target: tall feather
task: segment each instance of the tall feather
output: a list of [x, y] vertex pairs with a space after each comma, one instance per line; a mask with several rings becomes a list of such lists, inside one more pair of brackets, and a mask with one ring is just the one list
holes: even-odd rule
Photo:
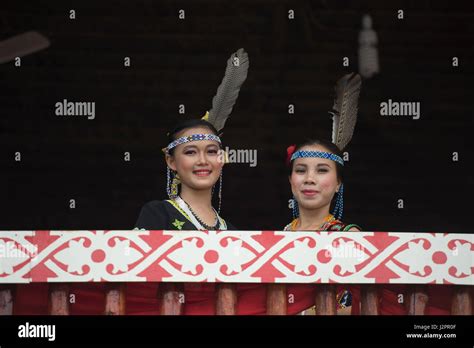
[[351, 140], [354, 130], [357, 118], [358, 106], [358, 102], [361, 86], [361, 80], [360, 75], [353, 73], [344, 76], [337, 81], [335, 89], [336, 93], [332, 114], [333, 116], [332, 142], [339, 147], [339, 149], [343, 150]]
[[249, 65], [249, 59], [247, 54], [242, 47], [236, 52], [234, 52], [228, 60], [224, 77], [212, 101], [212, 108], [209, 112], [208, 121], [217, 129], [220, 134], [223, 129], [226, 121], [230, 115], [239, 94], [240, 89], [247, 76]]

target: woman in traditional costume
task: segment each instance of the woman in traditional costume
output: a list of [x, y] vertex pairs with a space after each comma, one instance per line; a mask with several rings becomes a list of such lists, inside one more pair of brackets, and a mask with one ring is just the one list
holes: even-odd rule
[[[288, 147], [289, 177], [293, 198], [290, 204], [293, 211], [293, 220], [283, 229], [287, 231], [359, 231], [363, 230], [357, 225], [344, 223], [342, 219], [343, 207], [343, 173], [342, 169], [344, 164], [341, 151], [337, 146], [331, 143], [319, 140], [310, 140], [298, 146], [292, 146]], [[337, 294], [338, 313], [345, 313], [343, 309], [351, 306], [351, 293], [346, 289], [340, 288]], [[288, 293], [296, 293], [308, 286], [288, 285]], [[306, 311], [302, 314], [309, 314], [314, 312], [314, 306], [311, 310]], [[334, 201], [334, 210], [330, 214], [330, 206]]]
[[[169, 144], [163, 150], [167, 166], [167, 194], [169, 199], [164, 201], [153, 201], [146, 204], [142, 209], [136, 224], [137, 228], [151, 229], [188, 230], [226, 230], [228, 226], [224, 219], [219, 215], [221, 206], [222, 192], [222, 168], [225, 160], [220, 135], [236, 101], [241, 87], [247, 77], [249, 62], [247, 53], [241, 48], [228, 59], [225, 75], [212, 102], [212, 109], [200, 120], [188, 120], [176, 126], [168, 135]], [[212, 197], [217, 180], [219, 182], [218, 187], [219, 206], [217, 212], [212, 205]]]
[[[333, 108], [333, 123], [332, 142], [317, 140], [307, 140], [301, 144], [288, 147], [287, 152], [287, 164], [289, 171], [289, 180], [293, 197], [290, 201], [290, 207], [293, 213], [293, 220], [283, 229], [287, 231], [359, 231], [363, 230], [357, 225], [342, 222], [343, 210], [343, 173], [344, 163], [342, 151], [347, 145], [352, 137], [357, 117], [357, 106], [361, 83], [360, 75], [350, 74], [340, 79], [336, 86], [336, 96]], [[338, 313], [345, 314], [349, 312], [345, 308], [351, 306], [352, 300], [352, 293], [347, 289], [339, 286], [336, 297], [338, 308]], [[288, 285], [287, 293], [299, 294], [297, 296], [315, 299], [315, 296], [305, 296], [304, 293], [313, 291], [305, 285]], [[313, 305], [309, 310], [303, 311], [302, 314], [316, 313]], [[334, 205], [334, 210], [330, 213], [330, 205]], [[354, 308], [353, 313], [357, 313], [358, 309]]]
[[[222, 197], [223, 168], [225, 159], [220, 135], [236, 101], [241, 87], [247, 76], [249, 64], [248, 54], [242, 49], [238, 49], [228, 60], [225, 75], [212, 102], [212, 109], [200, 120], [188, 120], [181, 123], [168, 133], [169, 143], [163, 150], [167, 167], [167, 200], [160, 201], [156, 200], [145, 204], [141, 211], [135, 226], [139, 229], [154, 230], [219, 230], [236, 229], [220, 216]], [[185, 299], [184, 314], [215, 314], [214, 283], [186, 283], [183, 290]], [[130, 314], [155, 314], [158, 308], [156, 284], [127, 284], [127, 298], [138, 299], [142, 303], [146, 302], [145, 296], [150, 300], [149, 304], [156, 303], [156, 307], [152, 306], [143, 307], [143, 310], [126, 310]], [[213, 208], [212, 197], [216, 191], [218, 196], [218, 209]], [[164, 283], [160, 286], [165, 288], [174, 285]]]
[[[360, 92], [361, 80], [359, 75], [350, 74], [341, 78], [336, 85], [336, 96], [333, 108], [333, 119], [332, 142], [319, 140], [308, 140], [300, 144], [289, 146], [287, 150], [287, 156], [288, 176], [293, 197], [290, 201], [290, 207], [293, 213], [293, 219], [283, 230], [288, 231], [358, 231], [363, 230], [357, 225], [342, 222], [344, 185], [343, 180], [344, 161], [342, 151], [351, 140], [357, 118], [357, 105]], [[287, 293], [292, 293], [294, 298], [306, 299], [303, 303], [310, 301], [311, 308], [300, 313], [303, 314], [315, 314], [316, 310], [314, 306], [315, 288], [300, 284], [287, 286]], [[352, 305], [352, 294], [347, 288], [339, 286], [337, 292], [338, 313], [348, 313], [344, 309]], [[330, 205], [334, 205], [334, 210], [330, 213]], [[288, 312], [293, 312], [289, 307]]]
[[[284, 228], [288, 231], [301, 231], [305, 230], [320, 231], [357, 231], [362, 230], [355, 224], [346, 224], [341, 221], [343, 206], [343, 175], [342, 171], [344, 164], [341, 151], [350, 141], [355, 126], [357, 114], [357, 105], [361, 82], [359, 75], [349, 74], [339, 80], [336, 86], [336, 97], [333, 115], [333, 143], [314, 140], [309, 140], [297, 146], [293, 145], [287, 148], [287, 164], [289, 171], [289, 179], [294, 197], [290, 203], [293, 213], [293, 221]], [[297, 314], [315, 305], [315, 288], [312, 284], [287, 284], [285, 293], [285, 285], [274, 283], [262, 290], [262, 287], [240, 286], [239, 299], [239, 306], [241, 301], [252, 307], [250, 314], [283, 314], [272, 312], [271, 304], [267, 303], [268, 299], [277, 298], [281, 299], [281, 295], [286, 293], [285, 299], [292, 298], [291, 302], [287, 301], [286, 314]], [[345, 288], [340, 287], [337, 297], [340, 308], [349, 307], [351, 303], [351, 293]], [[330, 214], [330, 204], [334, 202], [334, 211]]]

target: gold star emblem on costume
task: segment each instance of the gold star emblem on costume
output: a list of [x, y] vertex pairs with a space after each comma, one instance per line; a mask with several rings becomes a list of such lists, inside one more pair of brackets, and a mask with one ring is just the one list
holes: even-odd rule
[[181, 221], [180, 221], [176, 219], [175, 219], [173, 223], [171, 224], [174, 226], [178, 229], [181, 230], [183, 225], [186, 223]]

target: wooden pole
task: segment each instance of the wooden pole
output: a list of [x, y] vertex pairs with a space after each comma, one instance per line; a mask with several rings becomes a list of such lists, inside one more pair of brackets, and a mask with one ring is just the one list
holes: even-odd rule
[[459, 286], [454, 286], [453, 290], [451, 312], [452, 315], [472, 315], [473, 313], [472, 308], [473, 304], [472, 297], [472, 286], [461, 286], [457, 285]]
[[317, 284], [316, 302], [315, 300], [316, 308], [316, 315], [337, 315], [336, 296], [336, 287], [331, 284]]
[[361, 293], [361, 315], [379, 315], [379, 308], [378, 289], [376, 285], [360, 285]]
[[179, 283], [160, 283], [160, 288], [159, 290], [161, 306], [161, 315], [182, 315], [184, 311], [184, 303], [185, 301], [183, 284]]
[[236, 315], [237, 301], [237, 292], [235, 284], [227, 284], [224, 283], [220, 284], [216, 284], [216, 315]]
[[413, 285], [415, 286], [410, 286], [407, 292], [407, 298], [408, 296], [407, 305], [408, 315], [424, 315], [426, 306], [429, 299], [424, 286]]
[[12, 315], [13, 313], [13, 286], [11, 285], [6, 285], [0, 284], [0, 315]]
[[49, 313], [52, 315], [69, 315], [69, 285], [65, 284], [57, 283], [51, 283], [49, 286]]
[[267, 306], [267, 315], [287, 315], [287, 288], [285, 284], [267, 284], [266, 300]]
[[126, 312], [125, 307], [126, 309], [125, 289], [126, 283], [110, 283], [106, 284], [105, 305], [105, 315], [124, 315]]

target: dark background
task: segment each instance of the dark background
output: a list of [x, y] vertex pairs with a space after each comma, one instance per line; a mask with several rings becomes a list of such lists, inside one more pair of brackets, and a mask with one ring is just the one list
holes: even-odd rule
[[[212, 99], [223, 76], [226, 62], [231, 53], [243, 46], [250, 56], [250, 73], [224, 132], [223, 143], [233, 149], [258, 149], [258, 166], [252, 169], [246, 164], [229, 164], [224, 171], [222, 216], [241, 229], [282, 229], [292, 218], [287, 206], [290, 192], [284, 160], [287, 146], [307, 137], [331, 139], [331, 120], [327, 112], [332, 107], [334, 82], [345, 73], [357, 70], [358, 35], [363, 14], [370, 13], [379, 41], [380, 75], [363, 82], [359, 116], [353, 140], [347, 148], [351, 159], [346, 163], [344, 222], [360, 224], [367, 231], [471, 232], [472, 157], [474, 6], [471, 1], [281, 1], [112, 1], [90, 2], [35, 1], [30, 3], [4, 0], [0, 6], [0, 41], [32, 29], [50, 38], [51, 46], [45, 50], [23, 57], [20, 69], [11, 62], [0, 65], [0, 230], [43, 229], [132, 229], [143, 204], [154, 199], [165, 199], [165, 163], [160, 149], [167, 145], [166, 132], [174, 124], [185, 118], [197, 118], [210, 108]], [[96, 102], [96, 118], [55, 116], [55, 103], [63, 100]], [[388, 100], [421, 102], [421, 118], [380, 116], [380, 103]], [[178, 20], [178, 9], [186, 10], [186, 20]], [[186, 115], [178, 114], [178, 104], [186, 104]], [[287, 111], [290, 103], [295, 104], [296, 113], [290, 116]], [[288, 9], [295, 10], [295, 20], [287, 20]], [[350, 57], [350, 67], [342, 67], [343, 56]], [[404, 9], [404, 20], [397, 19], [397, 9]], [[452, 67], [452, 56], [459, 57], [459, 67]], [[123, 161], [125, 151], [131, 152], [131, 162]], [[76, 10], [76, 20], [69, 19], [69, 9]], [[76, 199], [76, 209], [69, 209], [69, 199]], [[15, 162], [14, 154], [21, 151], [22, 162]], [[453, 162], [451, 154], [459, 152], [459, 162]], [[131, 67], [124, 67], [124, 59], [131, 57]], [[397, 201], [404, 199], [404, 209], [397, 209]]]

